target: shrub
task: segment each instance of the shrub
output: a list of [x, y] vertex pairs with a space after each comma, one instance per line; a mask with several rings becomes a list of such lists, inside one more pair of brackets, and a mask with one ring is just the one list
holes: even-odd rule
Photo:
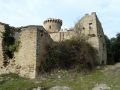
[[96, 63], [96, 52], [94, 48], [83, 40], [82, 40], [78, 38], [74, 38], [70, 40], [66, 40], [61, 42], [53, 42], [53, 44], [52, 45], [48, 45], [47, 48], [48, 53], [46, 55], [46, 59], [42, 65], [42, 66], [44, 70], [42, 71], [50, 71], [56, 69], [74, 69], [78, 68], [80, 70], [79, 68], [87, 68], [91, 69], [93, 68], [95, 63]]

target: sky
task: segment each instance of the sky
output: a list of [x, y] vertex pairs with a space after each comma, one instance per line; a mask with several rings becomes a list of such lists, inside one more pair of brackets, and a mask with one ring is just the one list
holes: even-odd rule
[[63, 24], [62, 28], [69, 28], [74, 27], [75, 23], [82, 17], [87, 13], [96, 12], [100, 21], [101, 21], [103, 28], [104, 32], [109, 38], [113, 37], [119, 32], [120, 32], [120, 10], [120, 0], [0, 0], [0, 22], [6, 23], [12, 26], [18, 27], [22, 26], [31, 25], [42, 25], [44, 20], [50, 17], [53, 18], [58, 18], [63, 20]]

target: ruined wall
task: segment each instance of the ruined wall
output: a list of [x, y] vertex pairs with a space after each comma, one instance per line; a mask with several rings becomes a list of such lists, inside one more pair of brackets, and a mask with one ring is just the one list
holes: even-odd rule
[[91, 15], [87, 14], [83, 17], [81, 19], [76, 25], [75, 27], [79, 28], [77, 29], [80, 30], [80, 34], [85, 35], [83, 36], [87, 37], [87, 42], [91, 44], [97, 51], [98, 52], [96, 52], [98, 56], [98, 60], [97, 60], [99, 64], [106, 64], [106, 60], [107, 56], [106, 52], [106, 48], [105, 44], [106, 46], [103, 30], [101, 24], [97, 17], [96, 13], [93, 12]]
[[37, 44], [36, 51], [36, 77], [40, 75], [41, 69], [42, 68], [41, 65], [44, 61], [45, 60], [45, 56], [47, 52], [46, 47], [53, 42], [52, 41], [52, 40], [50, 36], [45, 30], [43, 27], [39, 27], [37, 31], [37, 41], [36, 46]]
[[[35, 78], [39, 75], [40, 69], [40, 67], [43, 60], [44, 62], [46, 51], [46, 45], [50, 44], [52, 41], [52, 40], [49, 35], [45, 30], [43, 27], [44, 26], [32, 26], [34, 25], [31, 26], [21, 27], [19, 33], [18, 31], [16, 32], [14, 37], [18, 37], [15, 40], [20, 42], [19, 44], [18, 51], [14, 52], [14, 57], [11, 59], [9, 59], [9, 64], [7, 66], [3, 66], [3, 61], [2, 46], [0, 48], [1, 49], [0, 52], [1, 52], [0, 55], [0, 59], [2, 69], [1, 67], [0, 69], [0, 74], [9, 73], [15, 73], [20, 75], [21, 76], [29, 78]], [[4, 27], [1, 26], [1, 30], [5, 31], [4, 30]], [[2, 42], [2, 41], [0, 38], [0, 43], [3, 43]], [[0, 44], [1, 46], [2, 44]]]
[[[91, 44], [95, 49], [96, 47], [98, 58], [98, 63], [101, 64], [106, 64], [107, 55], [106, 52], [106, 45], [103, 31], [102, 26], [100, 22], [97, 17], [96, 13], [92, 13], [91, 15], [87, 14], [83, 17], [78, 22], [72, 30], [71, 29], [67, 31], [59, 31], [61, 27], [62, 23], [62, 20], [56, 19], [49, 19], [44, 22], [45, 26], [48, 30], [47, 31], [42, 27], [44, 26], [37, 26], [33, 25], [24, 27], [16, 28], [13, 29], [15, 30], [19, 30], [13, 34], [16, 41], [20, 41], [19, 47], [18, 51], [14, 53], [14, 57], [13, 58], [9, 60], [9, 64], [7, 66], [3, 66], [4, 58], [3, 53], [3, 49], [2, 44], [3, 46], [2, 39], [2, 33], [0, 33], [0, 70], [0, 74], [6, 73], [10, 73], [10, 72], [19, 74], [19, 75], [30, 78], [34, 78], [38, 76], [40, 71], [41, 65], [45, 59], [46, 52], [46, 46], [49, 44], [51, 44], [53, 38], [53, 41], [63, 41], [71, 38], [77, 35], [83, 35], [85, 39], [86, 37], [87, 42]], [[0, 23], [0, 32], [4, 32], [5, 30], [5, 25], [7, 24]], [[12, 29], [14, 28], [10, 28]]]
[[15, 67], [16, 71], [15, 72], [22, 76], [27, 77], [33, 78], [35, 77], [36, 69], [36, 46], [37, 40], [36, 42], [37, 38], [37, 28], [33, 27], [25, 27], [21, 29], [20, 36], [20, 44], [19, 51], [15, 53], [15, 60], [14, 58], [15, 62]]
[[62, 41], [70, 39], [75, 36], [75, 32], [73, 30], [69, 30], [67, 31], [57, 32], [53, 33], [49, 33], [52, 39], [57, 42], [60, 41]]
[[61, 41], [65, 40], [70, 39], [73, 37], [78, 35], [79, 36], [82, 38], [83, 38], [94, 47], [97, 51], [96, 50], [97, 55], [97, 59], [98, 57], [97, 62], [100, 64], [106, 64], [107, 57], [106, 50], [106, 46], [105, 39], [102, 26], [95, 12], [91, 13], [90, 15], [88, 14], [87, 14], [81, 18], [75, 26], [74, 29], [70, 30], [68, 30], [65, 32], [59, 32], [49, 33], [51, 37], [54, 41]]
[[20, 42], [21, 40], [20, 48], [18, 54], [17, 52], [15, 57], [16, 65], [18, 65], [20, 68], [19, 74], [22, 76], [33, 78], [37, 77], [39, 75], [40, 69], [40, 67], [43, 60], [44, 62], [46, 51], [46, 45], [50, 43], [52, 41], [50, 37], [43, 27], [41, 26], [29, 26], [21, 29]]
[[60, 37], [60, 32], [55, 32], [53, 33], [49, 33], [51, 37], [55, 42], [56, 40], [56, 42], [61, 40]]
[[96, 24], [97, 26], [96, 20], [96, 16], [94, 14], [90, 15], [86, 14], [84, 17], [83, 16], [79, 22], [78, 20], [77, 26], [74, 26], [79, 28], [75, 30], [80, 30], [80, 33], [78, 34], [81, 34], [85, 36], [85, 38], [86, 36], [88, 41], [94, 48], [98, 49], [99, 47], [99, 40], [97, 27]]
[[99, 48], [100, 52], [100, 56], [102, 61], [101, 62], [102, 64], [106, 64], [107, 60], [107, 54], [106, 45], [105, 38], [102, 26], [98, 18], [96, 19], [98, 32], [99, 42], [99, 46], [100, 50]]
[[74, 32], [74, 31], [70, 29], [71, 30], [66, 31], [62, 31], [61, 28], [62, 24], [62, 20], [53, 18], [49, 18], [43, 22], [44, 27], [46, 30], [50, 35], [53, 40], [57, 42], [57, 41], [61, 41], [72, 38], [74, 35], [73, 36]]
[[75, 32], [72, 28], [72, 30], [67, 30], [69, 31], [64, 32], [64, 36], [63, 40], [65, 40], [73, 38], [75, 36]]
[[[1, 33], [5, 31], [5, 25], [1, 23], [0, 24], [0, 66], [4, 65], [3, 64], [4, 58], [3, 57], [3, 53], [2, 40], [3, 40], [2, 36], [4, 35]], [[2, 68], [1, 66], [0, 68]]]

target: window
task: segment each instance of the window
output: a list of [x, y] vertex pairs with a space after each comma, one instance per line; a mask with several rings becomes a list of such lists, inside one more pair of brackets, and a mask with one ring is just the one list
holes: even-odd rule
[[49, 29], [51, 29], [51, 26], [49, 26]]
[[92, 25], [92, 23], [89, 23], [89, 25]]
[[91, 31], [92, 27], [92, 23], [89, 23], [89, 28]]
[[97, 36], [94, 34], [88, 34], [88, 36], [93, 37]]

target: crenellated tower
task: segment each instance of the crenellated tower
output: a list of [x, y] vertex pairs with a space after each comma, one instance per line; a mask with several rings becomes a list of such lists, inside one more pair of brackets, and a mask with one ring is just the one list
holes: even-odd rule
[[47, 18], [49, 19], [45, 20], [43, 24], [45, 29], [50, 33], [57, 32], [59, 32], [61, 28], [62, 24], [62, 20], [53, 18]]

